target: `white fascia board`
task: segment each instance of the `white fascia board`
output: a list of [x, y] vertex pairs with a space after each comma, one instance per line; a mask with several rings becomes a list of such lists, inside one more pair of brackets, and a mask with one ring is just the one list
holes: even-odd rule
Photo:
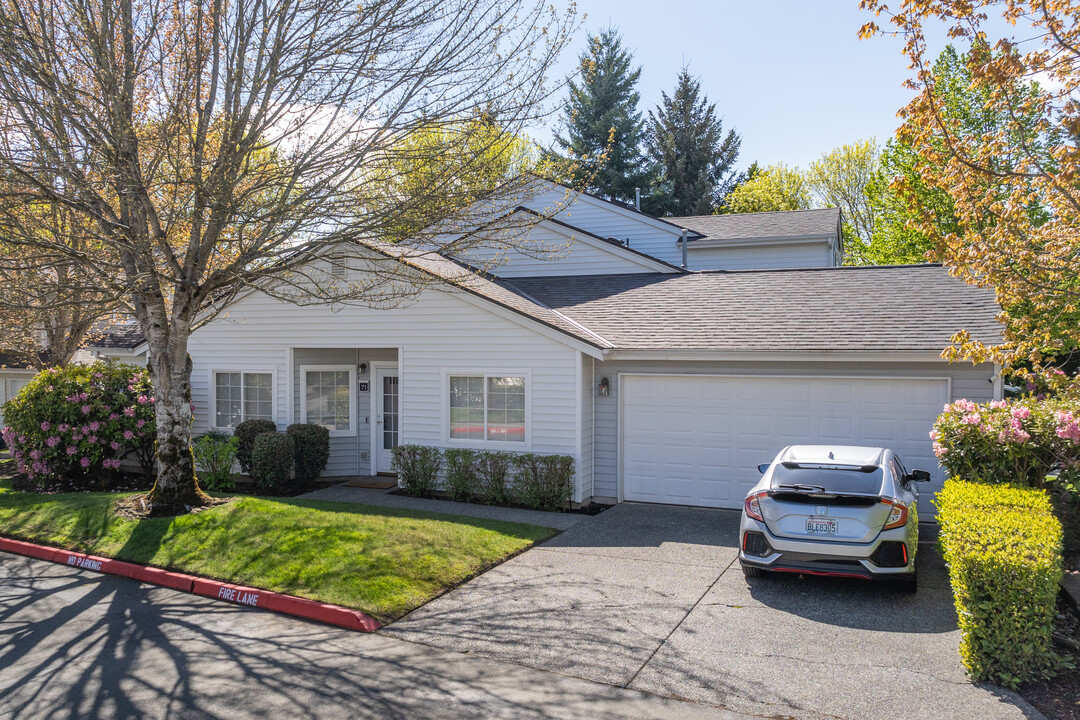
[[719, 240], [691, 240], [688, 244], [688, 251], [692, 251], [696, 248], [736, 247], [763, 245], [801, 244], [820, 242], [831, 244], [835, 241], [835, 235], [827, 235], [762, 237]]
[[788, 361], [903, 362], [947, 362], [938, 353], [931, 351], [868, 351], [864, 352], [848, 351], [774, 351], [732, 352], [697, 350], [620, 350], [616, 349], [605, 354], [605, 359], [613, 361], [631, 360], [644, 361], [745, 361], [753, 362]]

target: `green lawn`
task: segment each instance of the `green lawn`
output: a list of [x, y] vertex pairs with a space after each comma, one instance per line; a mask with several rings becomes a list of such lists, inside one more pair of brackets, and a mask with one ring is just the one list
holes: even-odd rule
[[395, 619], [472, 575], [553, 534], [553, 530], [530, 525], [343, 503], [304, 500], [237, 497], [232, 502], [189, 516], [134, 521], [123, 519], [113, 512], [114, 503], [123, 493], [79, 493], [43, 495], [13, 491], [10, 480], [0, 480], [0, 535], [187, 572], [359, 609], [384, 622]]

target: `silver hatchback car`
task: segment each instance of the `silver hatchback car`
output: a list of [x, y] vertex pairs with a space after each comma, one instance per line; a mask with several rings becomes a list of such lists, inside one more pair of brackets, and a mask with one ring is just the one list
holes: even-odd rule
[[741, 520], [739, 560], [747, 577], [759, 576], [769, 571], [847, 577], [892, 579], [913, 592], [916, 586], [916, 554], [918, 546], [917, 483], [931, 480], [928, 471], [906, 471], [899, 457], [890, 449], [848, 446], [788, 446], [768, 465], [758, 466], [764, 476], [746, 497]]

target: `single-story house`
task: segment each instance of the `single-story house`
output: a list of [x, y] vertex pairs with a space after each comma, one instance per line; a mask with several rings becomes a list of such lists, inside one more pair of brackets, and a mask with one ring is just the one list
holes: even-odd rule
[[[576, 458], [575, 502], [637, 501], [737, 508], [758, 477], [757, 466], [791, 443], [834, 443], [890, 446], [912, 467], [930, 470], [938, 486], [943, 479], [927, 435], [943, 404], [962, 397], [984, 402], [1001, 396], [1002, 386], [994, 365], [948, 364], [939, 355], [960, 328], [989, 343], [1000, 337], [993, 294], [953, 279], [941, 266], [843, 267], [840, 216], [836, 209], [741, 215], [657, 219], [622, 205], [584, 194], [559, 207], [566, 189], [550, 183], [516, 211], [559, 210], [530, 227], [530, 240], [562, 248], [555, 259], [539, 259], [507, 247], [454, 259], [433, 256], [407, 261], [440, 281], [395, 307], [291, 305], [254, 290], [191, 336], [196, 432], [232, 427], [245, 418], [269, 418], [283, 428], [293, 422], [320, 422], [332, 431], [328, 477], [391, 472], [391, 450], [400, 443], [569, 454]], [[359, 247], [351, 272], [363, 272], [372, 250]], [[391, 252], [381, 252], [384, 262], [402, 262]]]

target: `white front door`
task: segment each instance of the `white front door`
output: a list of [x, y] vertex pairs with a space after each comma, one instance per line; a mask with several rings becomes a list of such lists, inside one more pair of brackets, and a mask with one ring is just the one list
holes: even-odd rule
[[373, 390], [375, 405], [375, 434], [374, 439], [375, 473], [392, 472], [392, 451], [399, 444], [400, 421], [399, 380], [397, 366], [387, 366], [374, 368], [375, 386]]

